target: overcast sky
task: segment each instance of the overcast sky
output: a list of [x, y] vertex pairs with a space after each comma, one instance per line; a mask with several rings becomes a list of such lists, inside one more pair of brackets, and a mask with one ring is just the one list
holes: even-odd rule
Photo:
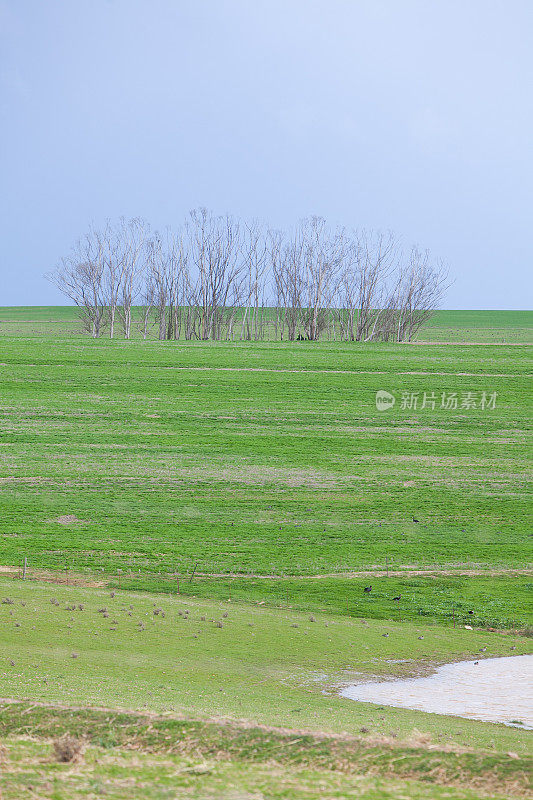
[[533, 0], [169, 0], [0, 0], [0, 215], [2, 289], [0, 305], [65, 303], [60, 294], [42, 278], [90, 224], [123, 215], [144, 217], [156, 228], [179, 223], [189, 209], [202, 205], [218, 212], [263, 219], [280, 228], [308, 214], [318, 214], [344, 226], [393, 229], [407, 246], [416, 243], [446, 261], [455, 280], [444, 305], [450, 308], [531, 308], [532, 254]]

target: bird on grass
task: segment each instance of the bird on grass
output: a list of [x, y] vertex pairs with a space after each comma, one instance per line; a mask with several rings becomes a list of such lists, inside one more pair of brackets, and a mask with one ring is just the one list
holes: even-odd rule
[[396, 601], [400, 601], [401, 597], [401, 594], [395, 597], [393, 597], [393, 600]]
[[371, 593], [372, 589], [372, 587], [371, 585], [367, 587], [364, 587], [364, 593], [368, 593], [367, 594]]
[[469, 610], [468, 613], [469, 615], [473, 615], [474, 613], [474, 611], [473, 610]]

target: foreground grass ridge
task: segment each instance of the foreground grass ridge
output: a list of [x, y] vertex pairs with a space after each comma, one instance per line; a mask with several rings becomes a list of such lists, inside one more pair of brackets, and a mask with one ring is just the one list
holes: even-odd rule
[[0, 705], [0, 736], [12, 738], [29, 735], [36, 740], [53, 740], [68, 731], [70, 735], [107, 750], [130, 749], [141, 753], [178, 755], [182, 758], [193, 757], [197, 763], [225, 761], [286, 766], [353, 775], [379, 775], [389, 779], [413, 780], [431, 784], [466, 787], [484, 792], [509, 792], [514, 796], [526, 796], [533, 763], [532, 759], [512, 754], [495, 754], [444, 749], [432, 744], [429, 737], [415, 734], [409, 742], [398, 742], [392, 737], [371, 738], [338, 736], [323, 736], [299, 730], [283, 730], [224, 722], [176, 719], [154, 715], [139, 715], [95, 709], [68, 709], [19, 702]]

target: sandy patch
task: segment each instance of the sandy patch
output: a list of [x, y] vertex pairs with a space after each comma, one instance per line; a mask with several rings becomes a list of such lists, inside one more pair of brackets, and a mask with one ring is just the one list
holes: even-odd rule
[[88, 524], [89, 521], [80, 519], [76, 517], [76, 515], [71, 514], [65, 515], [60, 516], [51, 521], [58, 523], [62, 525], [67, 525], [79, 523], [82, 524]]

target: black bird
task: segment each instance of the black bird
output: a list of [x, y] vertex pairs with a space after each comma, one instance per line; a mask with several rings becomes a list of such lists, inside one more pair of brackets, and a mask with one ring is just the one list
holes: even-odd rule
[[369, 587], [364, 587], [364, 593], [371, 593], [372, 589], [372, 586], [367, 586]]
[[468, 612], [469, 615], [473, 615], [474, 613], [474, 611], [470, 610]]
[[394, 601], [399, 601], [401, 599], [401, 595], [399, 595], [393, 598]]
[[413, 521], [414, 523], [418, 523], [419, 521], [419, 520], [413, 517]]

